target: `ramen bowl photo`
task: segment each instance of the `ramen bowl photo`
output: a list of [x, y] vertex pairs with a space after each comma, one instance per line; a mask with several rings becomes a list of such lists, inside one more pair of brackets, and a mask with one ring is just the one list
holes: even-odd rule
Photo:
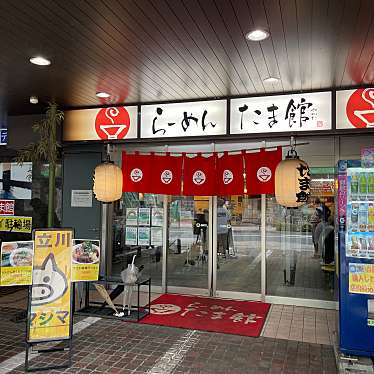
[[84, 242], [74, 245], [72, 250], [72, 254], [73, 262], [79, 264], [94, 264], [99, 262], [99, 247], [91, 242], [92, 241], [84, 241]]

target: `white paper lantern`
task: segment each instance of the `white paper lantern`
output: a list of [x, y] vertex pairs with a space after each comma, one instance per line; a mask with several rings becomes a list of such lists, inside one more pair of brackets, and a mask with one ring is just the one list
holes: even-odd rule
[[306, 162], [298, 158], [296, 152], [292, 151], [295, 153], [288, 154], [285, 160], [281, 161], [276, 168], [275, 177], [275, 194], [278, 205], [279, 204], [286, 207], [295, 208], [303, 205], [307, 202], [310, 195], [310, 171]]
[[99, 165], [95, 168], [94, 175], [94, 182], [93, 191], [97, 200], [106, 203], [112, 202], [117, 200], [122, 197], [122, 189], [123, 179], [122, 172], [121, 168], [117, 166], [110, 162], [106, 162]]

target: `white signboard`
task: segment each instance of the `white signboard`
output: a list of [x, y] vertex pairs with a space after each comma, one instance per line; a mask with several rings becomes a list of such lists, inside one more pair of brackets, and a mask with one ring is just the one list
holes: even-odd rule
[[261, 97], [230, 99], [230, 134], [239, 134], [306, 131], [327, 130], [331, 129], [331, 92], [312, 93], [283, 95]]
[[71, 193], [71, 207], [92, 207], [92, 190], [72, 190]]
[[355, 129], [374, 128], [374, 88], [361, 88], [363, 89], [345, 90], [336, 92], [336, 125], [337, 129]]
[[100, 140], [123, 140], [137, 138], [138, 116], [138, 106], [126, 106], [124, 107], [112, 107], [93, 109], [71, 110], [65, 112], [63, 128], [63, 141], [69, 141]]
[[214, 101], [203, 101], [165, 104], [145, 105], [141, 106], [141, 138], [157, 138], [180, 137], [203, 136], [222, 135], [226, 134], [227, 110], [227, 100], [216, 100]]

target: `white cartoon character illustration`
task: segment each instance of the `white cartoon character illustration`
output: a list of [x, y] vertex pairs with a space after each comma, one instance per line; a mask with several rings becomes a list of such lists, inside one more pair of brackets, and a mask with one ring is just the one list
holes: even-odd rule
[[65, 275], [57, 266], [54, 255], [51, 252], [44, 261], [41, 267], [35, 267], [33, 271], [33, 276], [34, 280], [32, 288], [32, 300], [31, 304], [34, 306], [46, 304], [50, 303], [62, 297], [68, 289], [68, 283]]

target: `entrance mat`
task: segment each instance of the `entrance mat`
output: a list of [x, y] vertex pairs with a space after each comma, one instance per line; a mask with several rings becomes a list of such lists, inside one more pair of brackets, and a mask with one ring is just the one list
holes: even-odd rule
[[139, 323], [190, 329], [255, 337], [259, 337], [271, 304], [260, 302], [241, 301], [222, 299], [172, 294], [165, 294], [151, 302], [151, 314], [142, 319]]

